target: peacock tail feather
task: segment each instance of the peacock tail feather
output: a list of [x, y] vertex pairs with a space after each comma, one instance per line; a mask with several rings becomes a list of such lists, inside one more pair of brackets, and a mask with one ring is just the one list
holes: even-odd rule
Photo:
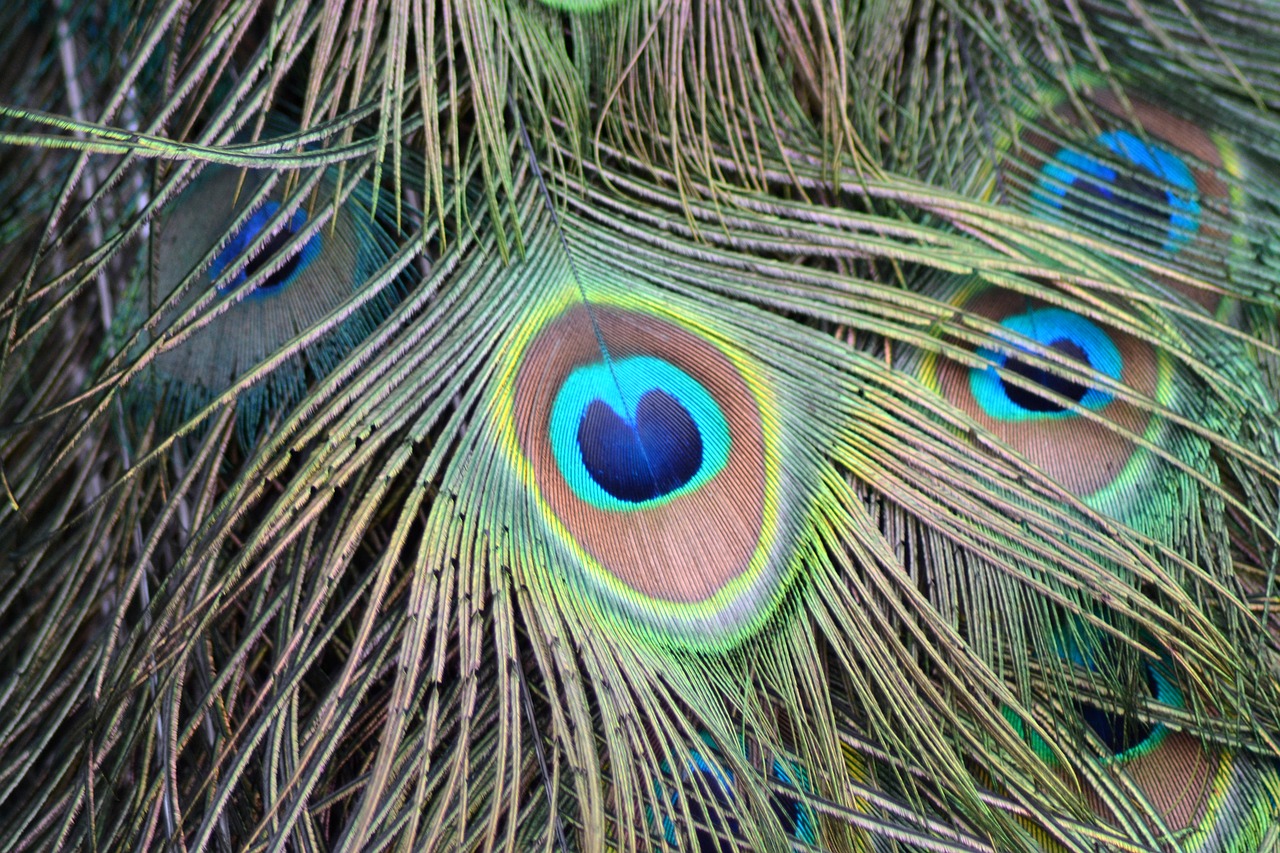
[[366, 3], [113, 1], [3, 7], [0, 16], [0, 510], [0, 850], [83, 849], [754, 851], [1259, 851], [1280, 839], [1280, 634], [1275, 587], [1280, 543], [1280, 61], [1280, 11], [1268, 2], [1035, 2], [823, 4], [481, 0]]
[[[345, 305], [353, 284], [371, 279], [395, 251], [394, 222], [385, 221], [390, 200], [382, 200], [382, 217], [378, 218], [369, 188], [360, 185], [327, 226], [305, 195], [296, 197], [290, 207], [258, 194], [266, 189], [234, 169], [207, 170], [179, 197], [155, 226], [153, 279], [139, 285], [136, 306], [123, 306], [120, 317], [161, 315], [155, 329], [174, 338], [183, 318], [196, 313], [211, 317], [177, 345], [155, 354], [146, 388], [140, 388], [138, 419], [145, 423], [157, 418], [167, 430], [188, 419], [259, 363], [271, 361], [278, 351], [295, 352], [258, 383], [243, 388], [237, 396], [237, 431], [243, 444], [252, 444], [266, 423], [301, 400], [310, 378], [323, 378], [387, 316], [398, 299], [394, 285], [375, 290], [351, 313], [321, 336], [290, 347], [290, 340], [301, 331], [320, 325], [328, 312]], [[203, 270], [202, 287], [182, 287], [189, 274]], [[208, 233], [207, 246], [195, 236]], [[333, 190], [322, 181], [316, 189]]]

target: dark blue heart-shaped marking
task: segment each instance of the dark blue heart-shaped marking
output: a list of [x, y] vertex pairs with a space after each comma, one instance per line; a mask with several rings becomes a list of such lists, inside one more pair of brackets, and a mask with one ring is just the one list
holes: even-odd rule
[[598, 399], [589, 404], [580, 421], [577, 436], [583, 462], [591, 478], [606, 492], [619, 500], [638, 503], [664, 496], [683, 486], [697, 474], [703, 462], [703, 443], [693, 417], [674, 397], [655, 388], [642, 395], [636, 407], [634, 424], [629, 423], [608, 404]]
[[[1089, 391], [1088, 386], [1050, 372], [1042, 367], [1029, 365], [1014, 356], [1004, 361], [1005, 368], [1039, 385], [1073, 401], [1079, 403]], [[1031, 390], [1003, 380], [1001, 384], [1008, 399], [1025, 410], [1037, 412], [1060, 412], [1065, 410], [1062, 405]], [[1084, 349], [1069, 339], [1057, 339], [1048, 344], [1048, 348], [1088, 365], [1090, 362]]]

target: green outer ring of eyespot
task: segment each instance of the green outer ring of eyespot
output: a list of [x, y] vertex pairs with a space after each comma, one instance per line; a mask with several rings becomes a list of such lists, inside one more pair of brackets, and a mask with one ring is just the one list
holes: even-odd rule
[[[580, 602], [586, 601], [603, 622], [650, 644], [709, 653], [728, 651], [759, 631], [775, 613], [803, 558], [796, 550], [794, 534], [785, 521], [784, 495], [794, 497], [799, 487], [783, 488], [795, 476], [781, 465], [788, 456], [780, 424], [784, 422], [776, 390], [766, 372], [734, 347], [720, 350], [728, 361], [736, 368], [758, 408], [762, 430], [764, 471], [761, 534], [746, 570], [704, 600], [690, 603], [663, 601], [646, 596], [614, 576], [574, 540], [570, 532], [540, 498], [534, 498], [540, 523], [548, 532], [545, 541], [569, 575], [547, 572], [545, 580]], [[540, 495], [533, 468], [521, 449], [515, 423], [514, 386], [524, 352], [540, 330], [557, 317], [582, 302], [582, 289], [568, 280], [525, 315], [504, 347], [491, 407], [498, 430], [498, 443], [527, 494]], [[648, 314], [696, 335], [725, 340], [712, 319], [683, 317], [674, 305], [645, 300], [623, 284], [604, 280], [591, 282], [592, 304]]]
[[[1095, 510], [1106, 512], [1124, 523], [1133, 525], [1134, 520], [1125, 513], [1114, 513], [1111, 509], [1126, 506], [1135, 482], [1140, 482], [1147, 476], [1153, 461], [1168, 468], [1168, 463], [1143, 446], [1135, 446], [1134, 452], [1110, 483], [1090, 493], [1078, 496], [1086, 505]], [[1167, 406], [1174, 397], [1174, 362], [1168, 354], [1158, 349], [1156, 353], [1156, 382], [1154, 393], [1156, 402]], [[937, 370], [939, 359], [943, 357], [935, 352], [926, 352], [917, 370], [918, 379], [934, 392], [939, 392], [941, 385]], [[1143, 440], [1160, 447], [1172, 426], [1162, 418], [1151, 416], [1142, 435]], [[974, 278], [944, 299], [958, 306], [966, 304], [989, 285]], [[1170, 452], [1177, 456], [1176, 448]]]

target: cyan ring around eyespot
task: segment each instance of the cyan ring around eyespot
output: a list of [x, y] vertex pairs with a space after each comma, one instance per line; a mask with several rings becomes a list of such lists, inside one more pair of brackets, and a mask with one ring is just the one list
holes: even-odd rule
[[[1119, 382], [1123, 367], [1123, 357], [1106, 332], [1085, 317], [1064, 309], [1050, 307], [1035, 309], [1005, 318], [1000, 326], [1047, 347], [1058, 341], [1069, 341], [1081, 350], [1093, 370]], [[1005, 421], [1021, 421], [1073, 417], [1077, 414], [1069, 408], [1058, 412], [1031, 411], [1014, 402], [1008, 395], [995, 365], [1003, 366], [1010, 356], [987, 348], [979, 348], [976, 355], [993, 363], [993, 367], [973, 368], [969, 371], [970, 392], [986, 414], [994, 419]], [[1092, 410], [1101, 409], [1112, 400], [1113, 394], [1090, 386], [1077, 405]]]
[[[578, 498], [599, 509], [629, 512], [660, 505], [698, 489], [723, 469], [729, 457], [731, 445], [729, 426], [720, 407], [711, 395], [698, 381], [668, 362], [651, 356], [629, 356], [608, 362], [580, 366], [569, 374], [553, 402], [549, 426], [551, 445], [560, 472]], [[679, 404], [692, 420], [702, 444], [701, 463], [688, 479], [679, 487], [651, 499], [637, 502], [622, 500], [607, 492], [588, 471], [578, 439], [579, 429], [592, 403], [603, 402], [634, 428], [637, 408], [642, 398], [650, 392], [661, 392]]]
[[[1108, 131], [1099, 135], [1096, 140], [1113, 153], [1165, 183], [1186, 193], [1164, 191], [1164, 200], [1170, 212], [1162, 250], [1171, 254], [1176, 252], [1194, 237], [1199, 225], [1200, 210], [1195, 179], [1189, 167], [1180, 158], [1160, 147], [1148, 144], [1127, 131]], [[1037, 200], [1059, 210], [1070, 188], [1084, 176], [1108, 184], [1114, 184], [1118, 177], [1116, 170], [1086, 154], [1070, 148], [1062, 148], [1042, 168], [1034, 196]]]

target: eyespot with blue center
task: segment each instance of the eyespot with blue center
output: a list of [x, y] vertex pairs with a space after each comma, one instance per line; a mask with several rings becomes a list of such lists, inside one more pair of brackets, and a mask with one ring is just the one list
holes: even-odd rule
[[[1122, 764], [1150, 752], [1160, 745], [1170, 731], [1163, 723], [1150, 723], [1132, 718], [1121, 711], [1105, 709], [1080, 698], [1072, 703], [1079, 720], [1087, 726], [1106, 748], [1109, 754], [1104, 763]], [[1143, 686], [1148, 697], [1164, 705], [1177, 708], [1184, 707], [1183, 695], [1170, 676], [1164, 663], [1142, 661]], [[1093, 672], [1099, 672], [1098, 656], [1107, 654], [1112, 642], [1108, 640], [1089, 651], [1084, 651], [1076, 641], [1068, 639], [1058, 641], [1057, 653], [1061, 658]], [[1057, 765], [1056, 756], [1038, 734], [1029, 730], [1018, 717], [1006, 708], [1002, 713], [1042, 759], [1051, 764]]]
[[[696, 785], [704, 801], [713, 799], [722, 806], [727, 806], [734, 797], [733, 789], [735, 777], [731, 771], [712, 765], [697, 751], [693, 751], [685, 770], [681, 775], [682, 783]], [[697, 827], [695, 832], [699, 853], [718, 853], [734, 849], [726, 842], [717, 840], [713, 833], [702, 827]], [[668, 814], [663, 814], [660, 821], [664, 840], [671, 845], [678, 845], [675, 820]], [[656, 794], [674, 808], [679, 805], [680, 795], [678, 788], [667, 794], [660, 782], [655, 782]], [[691, 817], [698, 822], [705, 822], [705, 817], [695, 801], [689, 804]], [[736, 821], [730, 820], [728, 829], [730, 835], [737, 835], [738, 829]], [[659, 765], [665, 775], [671, 772], [665, 761]], [[714, 828], [720, 829], [719, 820], [712, 820]]]
[[[1084, 701], [1076, 701], [1075, 706], [1082, 720], [1107, 747], [1113, 761], [1122, 762], [1152, 749], [1163, 739], [1167, 731], [1163, 724], [1153, 724], [1133, 719], [1118, 711], [1104, 709]], [[1162, 667], [1144, 661], [1141, 665], [1144, 684], [1148, 696], [1165, 705], [1182, 707], [1182, 694]], [[1074, 643], [1065, 649], [1063, 656], [1078, 665], [1095, 672], [1099, 670], [1095, 655], [1087, 654]], [[1106, 646], [1097, 650], [1096, 654], [1106, 654]]]
[[[1155, 746], [1163, 736], [1166, 730], [1163, 724], [1152, 724], [1132, 719], [1121, 713], [1105, 710], [1082, 702], [1076, 704], [1083, 719], [1108, 748], [1115, 760], [1122, 762], [1128, 758]], [[1155, 666], [1145, 665], [1145, 680], [1147, 691], [1151, 697], [1164, 704], [1175, 706], [1181, 704], [1181, 695], [1170, 679]]]
[[[773, 800], [773, 807], [786, 832], [793, 837], [809, 845], [817, 845], [818, 839], [816, 819], [811, 809], [793, 797], [778, 793]], [[778, 781], [806, 792], [812, 792], [807, 770], [803, 766], [791, 761], [784, 762], [775, 757], [771, 768], [773, 777]]]
[[[1042, 366], [1030, 364], [1015, 354], [999, 352], [985, 347], [977, 349], [978, 356], [991, 362], [993, 366], [972, 368], [969, 373], [970, 392], [986, 414], [992, 418], [1007, 421], [1020, 421], [1074, 417], [1078, 412], [1056, 400], [1000, 376], [997, 367], [1013, 372], [1085, 409], [1098, 410], [1107, 405], [1114, 397], [1107, 391], [1086, 385]], [[1000, 323], [1002, 327], [1118, 381], [1122, 374], [1123, 360], [1118, 349], [1104, 330], [1086, 318], [1064, 309], [1050, 307], [1030, 310], [1024, 313], [1007, 317]]]
[[[734, 797], [735, 776], [731, 771], [713, 765], [696, 749], [690, 756], [681, 780], [695, 783], [705, 799], [709, 795], [722, 806], [727, 806]], [[819, 842], [816, 815], [797, 798], [775, 791], [771, 796], [773, 812], [788, 835], [806, 844], [815, 845]], [[778, 782], [807, 793], [813, 793], [808, 771], [802, 764], [789, 759], [773, 758], [769, 765], [771, 777]], [[730, 846], [722, 839], [718, 842], [711, 832], [699, 827], [695, 833], [700, 853], [719, 853], [723, 850], [738, 849]], [[677, 845], [676, 824], [670, 815], [663, 815], [660, 822], [664, 839], [669, 845]], [[680, 795], [675, 789], [668, 795], [660, 782], [654, 782], [658, 798], [673, 806], [678, 806]], [[696, 822], [704, 818], [696, 803], [690, 803], [690, 811]], [[707, 734], [703, 733], [703, 741], [711, 752], [716, 752]], [[738, 827], [735, 821], [729, 820], [730, 834], [737, 835]], [[663, 774], [670, 775], [670, 766], [664, 761], [659, 764]], [[719, 821], [712, 821], [715, 828], [720, 829]], [[749, 752], [743, 743], [744, 756]], [[650, 810], [649, 819], [654, 819]]]
[[1107, 131], [1095, 138], [1098, 143], [1129, 166], [1132, 170], [1118, 170], [1089, 154], [1070, 148], [1062, 148], [1041, 168], [1033, 198], [1044, 206], [1104, 228], [1117, 228], [1172, 255], [1193, 239], [1199, 227], [1200, 211], [1197, 186], [1192, 171], [1181, 158], [1161, 147], [1147, 143], [1127, 131]]
[[649, 356], [630, 356], [612, 361], [581, 366], [570, 372], [553, 402], [549, 427], [552, 449], [563, 477], [579, 498], [598, 508], [619, 511], [629, 511], [659, 504], [699, 488], [723, 469], [730, 454], [729, 426], [719, 405], [699, 382], [667, 361]]
[[[209, 272], [210, 279], [216, 281], [230, 265], [260, 240], [261, 235], [275, 216], [281, 205], [269, 200], [250, 216], [213, 260]], [[300, 231], [307, 221], [307, 214], [300, 208], [295, 210], [288, 223], [274, 233], [228, 282], [218, 287], [219, 295], [226, 295], [236, 290], [284, 248], [285, 244]], [[284, 290], [319, 256], [322, 248], [322, 235], [317, 231], [274, 272], [258, 285], [248, 298], [262, 298]]]

